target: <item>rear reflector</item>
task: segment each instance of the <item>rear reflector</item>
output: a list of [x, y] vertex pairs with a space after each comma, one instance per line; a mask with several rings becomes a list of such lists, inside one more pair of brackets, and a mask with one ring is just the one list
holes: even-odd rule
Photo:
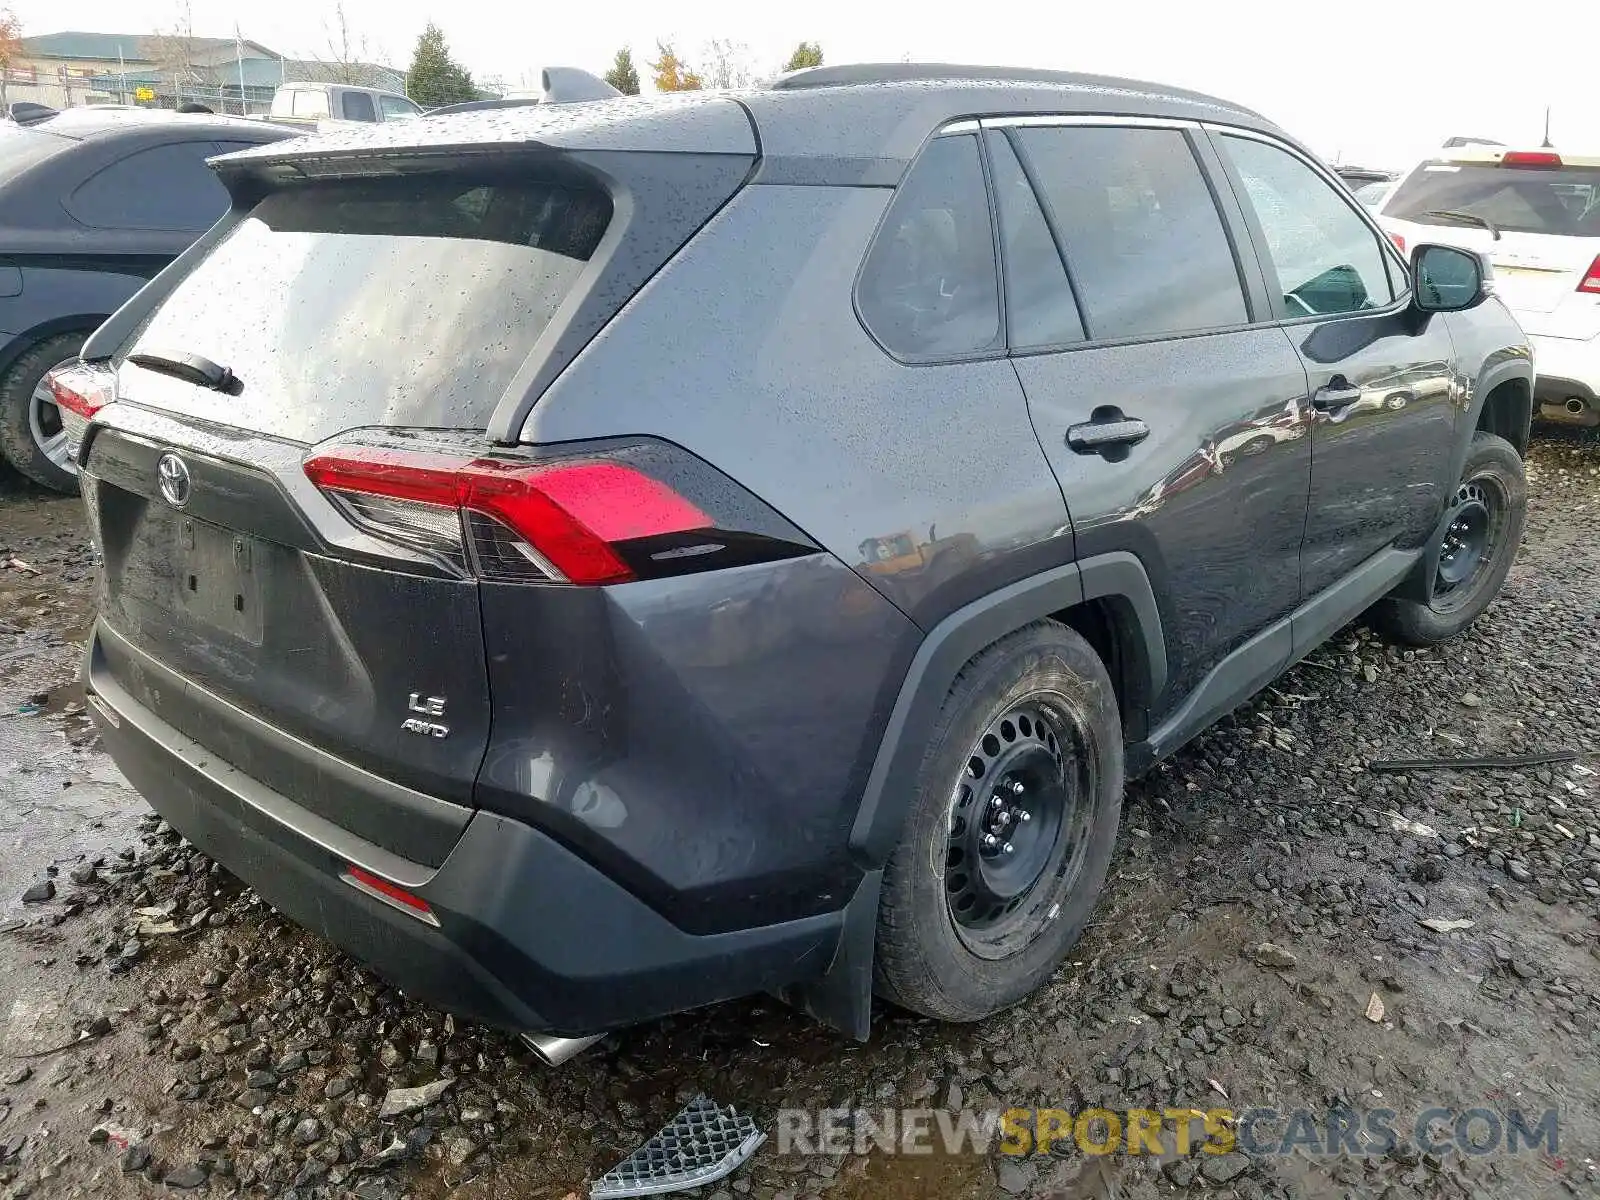
[[70, 453], [76, 459], [89, 424], [97, 412], [115, 400], [115, 374], [105, 366], [75, 363], [47, 372], [44, 382], [58, 411]]
[[426, 901], [395, 884], [350, 863], [340, 877], [352, 886], [432, 924], [438, 923]]
[[1597, 256], [1585, 271], [1577, 289], [1581, 293], [1600, 295], [1600, 256]]
[[1545, 151], [1508, 151], [1501, 159], [1501, 166], [1548, 168], [1559, 168], [1563, 166], [1562, 158], [1557, 153]]
[[1393, 243], [1400, 251], [1404, 252], [1406, 248], [1406, 242], [1405, 237], [1397, 233], [1390, 233], [1390, 238]]
[[479, 455], [400, 442], [387, 432], [370, 440], [349, 436], [314, 449], [304, 464], [305, 475], [355, 523], [382, 538], [425, 552], [465, 573], [499, 581], [601, 585], [696, 572], [811, 553], [817, 548], [753, 496], [677, 447], [642, 440], [599, 444], [602, 449], [553, 457], [538, 451]]

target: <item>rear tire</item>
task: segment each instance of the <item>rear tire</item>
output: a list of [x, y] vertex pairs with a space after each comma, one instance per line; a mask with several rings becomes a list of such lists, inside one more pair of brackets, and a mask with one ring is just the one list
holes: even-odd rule
[[69, 495], [79, 490], [76, 472], [69, 463], [61, 461], [62, 447], [55, 408], [36, 395], [46, 373], [54, 367], [77, 358], [87, 335], [81, 331], [53, 336], [31, 346], [12, 365], [0, 381], [0, 453], [18, 471], [46, 487]]
[[1019, 1002], [1049, 978], [1078, 938], [1101, 888], [1115, 847], [1124, 777], [1122, 733], [1116, 700], [1106, 669], [1084, 638], [1058, 622], [1044, 620], [1008, 636], [976, 656], [957, 677], [945, 702], [919, 771], [918, 793], [901, 840], [885, 867], [874, 970], [878, 994], [905, 1008], [943, 1021], [975, 1021]]
[[1385, 636], [1411, 646], [1433, 646], [1455, 637], [1467, 628], [1498, 596], [1515, 558], [1526, 519], [1527, 493], [1523, 462], [1510, 442], [1481, 430], [1475, 433], [1452, 504], [1451, 523], [1435, 579], [1435, 593], [1430, 603], [1390, 596], [1378, 602], [1369, 615], [1370, 622]]

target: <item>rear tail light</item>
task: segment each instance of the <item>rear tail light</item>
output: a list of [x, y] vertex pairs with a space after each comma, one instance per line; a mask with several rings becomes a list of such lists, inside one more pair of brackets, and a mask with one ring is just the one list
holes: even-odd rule
[[75, 461], [89, 424], [97, 412], [115, 400], [115, 376], [113, 371], [102, 365], [76, 363], [47, 372], [44, 382], [58, 411], [66, 441]]
[[316, 448], [304, 464], [305, 473], [355, 524], [380, 537], [439, 558], [462, 571], [493, 580], [598, 585], [693, 572], [816, 552], [816, 546], [759, 500], [687, 452], [655, 442], [612, 443], [594, 451], [538, 458], [460, 453], [447, 448], [425, 449], [383, 438], [371, 442], [343, 440]]
[[1600, 256], [1597, 256], [1584, 272], [1577, 289], [1581, 293], [1600, 295]]
[[1564, 164], [1559, 154], [1549, 151], [1509, 151], [1502, 156], [1501, 165], [1506, 166], [1542, 168], [1561, 168]]

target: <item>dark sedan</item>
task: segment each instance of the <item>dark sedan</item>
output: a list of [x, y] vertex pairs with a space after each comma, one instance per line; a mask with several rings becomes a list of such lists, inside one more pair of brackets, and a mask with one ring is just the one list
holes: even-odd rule
[[73, 109], [23, 125], [0, 122], [0, 454], [23, 474], [58, 491], [76, 491], [76, 473], [44, 375], [53, 367], [76, 358], [86, 336], [225, 213], [229, 197], [205, 161], [212, 156], [296, 135], [291, 131], [262, 122], [213, 115], [130, 109]]

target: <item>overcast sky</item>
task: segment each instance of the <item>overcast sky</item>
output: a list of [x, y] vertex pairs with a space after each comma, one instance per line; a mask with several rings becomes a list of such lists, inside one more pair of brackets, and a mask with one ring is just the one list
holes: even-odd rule
[[[713, 37], [744, 43], [758, 68], [773, 71], [800, 39], [820, 41], [829, 62], [914, 60], [1038, 66], [1125, 75], [1205, 90], [1261, 110], [1328, 157], [1400, 168], [1453, 133], [1538, 144], [1546, 105], [1552, 106], [1555, 143], [1600, 154], [1600, 101], [1595, 101], [1596, 0], [1521, 0], [1512, 7], [1468, 0], [1448, 4], [1394, 0], [1341, 0], [1315, 5], [1268, 0], [1081, 0], [962, 8], [924, 3], [890, 7], [857, 0], [814, 0], [768, 7], [757, 0], [615, 0], [567, 5], [507, 0], [344, 0], [351, 27], [367, 37], [376, 57], [403, 68], [426, 20], [442, 27], [455, 56], [477, 76], [535, 83], [540, 66], [558, 64], [604, 70], [618, 46], [631, 43], [642, 78], [658, 38], [671, 40], [691, 63]], [[288, 56], [326, 57], [331, 2], [191, 0], [195, 34], [230, 37], [237, 21], [244, 35]], [[75, 29], [136, 33], [174, 25], [180, 0], [130, 4], [123, 0], [9, 0], [29, 34]]]

